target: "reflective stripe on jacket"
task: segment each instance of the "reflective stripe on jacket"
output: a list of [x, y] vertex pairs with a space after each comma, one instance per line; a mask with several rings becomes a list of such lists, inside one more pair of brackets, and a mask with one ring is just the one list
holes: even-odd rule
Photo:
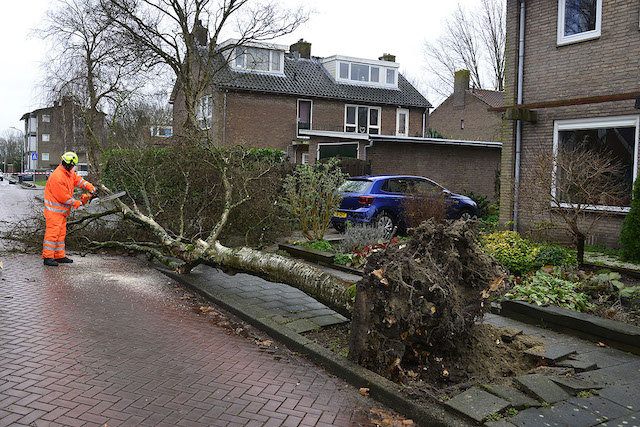
[[93, 191], [95, 187], [90, 183], [75, 173], [68, 171], [60, 164], [49, 177], [45, 186], [44, 203], [45, 214], [47, 211], [68, 216], [75, 201], [73, 197], [73, 190], [75, 186], [89, 191]]

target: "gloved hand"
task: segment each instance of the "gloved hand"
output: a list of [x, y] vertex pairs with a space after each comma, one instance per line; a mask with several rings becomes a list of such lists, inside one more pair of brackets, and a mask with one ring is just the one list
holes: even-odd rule
[[86, 205], [90, 201], [93, 196], [93, 194], [91, 193], [85, 193], [81, 195], [81, 201], [82, 205]]
[[78, 209], [82, 204], [83, 203], [79, 200], [74, 200], [73, 205], [73, 209]]

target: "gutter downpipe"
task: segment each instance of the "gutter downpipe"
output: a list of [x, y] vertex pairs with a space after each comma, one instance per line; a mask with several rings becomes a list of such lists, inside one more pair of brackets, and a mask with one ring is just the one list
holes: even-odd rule
[[[513, 232], [517, 231], [518, 219], [519, 197], [520, 171], [521, 144], [522, 138], [522, 121], [517, 119], [516, 128], [515, 155], [514, 188], [513, 221]], [[523, 101], [523, 73], [524, 53], [525, 31], [525, 0], [520, 0], [520, 11], [519, 38], [518, 77], [517, 100], [517, 104], [521, 105]]]
[[225, 89], [223, 96], [223, 133], [222, 138], [223, 146], [226, 146], [226, 123], [227, 103], [227, 96], [228, 90]]
[[363, 160], [366, 161], [367, 159], [367, 148], [371, 148], [372, 147], [374, 142], [373, 139], [370, 138], [369, 140], [369, 144], [365, 145], [364, 147]]
[[425, 136], [426, 130], [426, 115], [428, 111], [428, 108], [425, 108], [425, 109], [422, 116], [422, 138], [426, 137]]

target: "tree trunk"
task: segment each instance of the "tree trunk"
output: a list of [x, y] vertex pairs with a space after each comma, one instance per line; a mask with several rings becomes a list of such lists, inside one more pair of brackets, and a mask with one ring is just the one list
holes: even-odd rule
[[584, 261], [584, 253], [585, 239], [585, 235], [579, 232], [576, 236], [577, 258], [578, 265], [582, 265]]
[[273, 281], [286, 283], [299, 289], [335, 310], [344, 316], [351, 317], [353, 305], [348, 289], [352, 283], [331, 275], [302, 261], [256, 250], [245, 247], [239, 248], [228, 248], [216, 242], [204, 252], [203, 259], [218, 265], [241, 270], [261, 276]]

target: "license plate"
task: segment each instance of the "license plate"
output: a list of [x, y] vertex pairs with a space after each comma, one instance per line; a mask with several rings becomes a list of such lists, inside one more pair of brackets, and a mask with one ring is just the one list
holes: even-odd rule
[[347, 213], [345, 212], [336, 212], [334, 215], [334, 217], [341, 218], [345, 218], [347, 217]]

